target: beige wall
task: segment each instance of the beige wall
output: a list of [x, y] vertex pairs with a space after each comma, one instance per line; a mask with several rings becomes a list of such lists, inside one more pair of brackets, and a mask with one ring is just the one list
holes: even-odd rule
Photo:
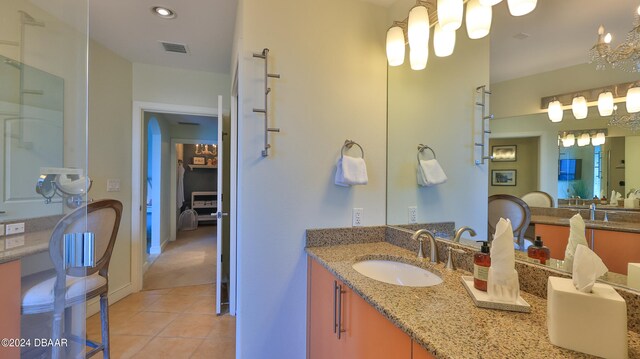
[[[539, 137], [531, 137], [529, 138], [493, 139], [489, 142], [491, 150], [495, 146], [516, 145], [516, 161], [512, 162], [503, 162], [489, 161], [489, 196], [496, 194], [507, 194], [519, 197], [527, 193], [538, 189], [538, 165]], [[496, 186], [492, 185], [491, 176], [491, 170], [503, 170], [505, 169], [514, 169], [517, 171], [516, 176], [516, 186]]]
[[[304, 358], [306, 351], [306, 278], [305, 231], [308, 227], [350, 227], [353, 207], [364, 208], [364, 225], [385, 225], [386, 130], [386, 64], [384, 42], [387, 27], [386, 12], [383, 8], [358, 0], [330, 0], [322, 1], [300, 0], [241, 0], [238, 9], [242, 22], [236, 45], [239, 51], [240, 83], [238, 198], [238, 281], [237, 358]], [[346, 188], [334, 185], [335, 163], [346, 138], [356, 140], [365, 149], [369, 181], [369, 185]], [[264, 130], [262, 116], [252, 112], [253, 107], [261, 107], [264, 101], [263, 62], [252, 57], [252, 52], [260, 52], [265, 46], [271, 50], [270, 72], [282, 74], [282, 79], [270, 81], [271, 127], [280, 127], [281, 133], [269, 135], [272, 147], [269, 158], [261, 157]]]
[[225, 74], [179, 69], [145, 64], [133, 63], [133, 101], [155, 102], [156, 103], [217, 108], [217, 95], [223, 95], [223, 109], [228, 110], [230, 89], [230, 74]]
[[[131, 156], [132, 64], [128, 61], [95, 42], [91, 40], [89, 51], [89, 117], [88, 121], [89, 133], [89, 164], [88, 172], [94, 184], [88, 196], [95, 199], [112, 198], [121, 201], [124, 207], [122, 218], [110, 266], [110, 277], [109, 288], [111, 293], [126, 290], [131, 281], [131, 250]], [[106, 192], [107, 179], [119, 179], [121, 188], [119, 192]]]
[[626, 191], [633, 189], [640, 190], [640, 136], [627, 136], [625, 140], [625, 155], [626, 159], [625, 164], [625, 187]]

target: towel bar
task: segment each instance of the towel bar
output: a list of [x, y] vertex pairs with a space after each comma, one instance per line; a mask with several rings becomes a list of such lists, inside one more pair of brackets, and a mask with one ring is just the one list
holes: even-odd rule
[[434, 159], [436, 159], [436, 155], [434, 150], [430, 147], [428, 146], [423, 144], [419, 144], [417, 148], [418, 148], [417, 159], [419, 165], [420, 163], [420, 155], [423, 151], [428, 149], [429, 150], [432, 152]]
[[355, 144], [361, 150], [362, 154], [362, 158], [364, 159], [365, 155], [362, 146], [354, 141], [347, 139], [344, 143], [341, 150], [341, 159], [344, 155], [344, 152], [345, 148], [347, 149], [351, 149]]
[[268, 85], [268, 79], [271, 78], [280, 79], [280, 74], [273, 74], [268, 72], [268, 61], [269, 49], [265, 48], [261, 53], [254, 53], [252, 57], [262, 59], [264, 60], [264, 108], [260, 109], [255, 107], [253, 110], [254, 113], [262, 113], [264, 116], [264, 148], [261, 153], [263, 157], [267, 157], [269, 154], [269, 150], [271, 147], [268, 136], [269, 132], [280, 132], [280, 128], [274, 128], [268, 127], [269, 117], [269, 103], [268, 96], [272, 90]]

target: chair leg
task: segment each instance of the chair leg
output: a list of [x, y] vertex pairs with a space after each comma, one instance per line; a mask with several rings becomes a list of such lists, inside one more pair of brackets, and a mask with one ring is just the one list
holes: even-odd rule
[[107, 293], [100, 296], [100, 302], [101, 330], [102, 334], [103, 356], [104, 359], [109, 359], [110, 357], [109, 327], [108, 302], [108, 298]]

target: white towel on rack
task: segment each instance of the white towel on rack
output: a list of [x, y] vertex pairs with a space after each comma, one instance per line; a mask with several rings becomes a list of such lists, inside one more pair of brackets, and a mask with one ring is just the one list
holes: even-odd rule
[[447, 177], [439, 163], [436, 159], [432, 159], [428, 160], [419, 160], [420, 165], [418, 166], [417, 173], [417, 181], [420, 186], [432, 186], [444, 183], [447, 181]]
[[346, 187], [354, 185], [366, 185], [368, 181], [366, 166], [364, 159], [347, 156], [345, 155], [338, 159], [335, 177], [335, 184], [337, 185]]

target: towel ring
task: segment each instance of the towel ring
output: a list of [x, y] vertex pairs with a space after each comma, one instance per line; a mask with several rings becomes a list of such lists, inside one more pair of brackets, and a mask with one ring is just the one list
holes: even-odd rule
[[344, 152], [345, 148], [348, 149], [350, 149], [355, 145], [360, 149], [362, 154], [362, 156], [363, 160], [365, 156], [364, 151], [361, 145], [360, 145], [354, 141], [347, 139], [343, 145], [341, 151], [341, 159], [344, 155]]
[[423, 144], [419, 144], [417, 148], [418, 148], [417, 159], [419, 165], [420, 163], [420, 155], [423, 151], [427, 149], [431, 151], [433, 155], [434, 159], [436, 159], [436, 155], [434, 151], [431, 147], [428, 146]]

